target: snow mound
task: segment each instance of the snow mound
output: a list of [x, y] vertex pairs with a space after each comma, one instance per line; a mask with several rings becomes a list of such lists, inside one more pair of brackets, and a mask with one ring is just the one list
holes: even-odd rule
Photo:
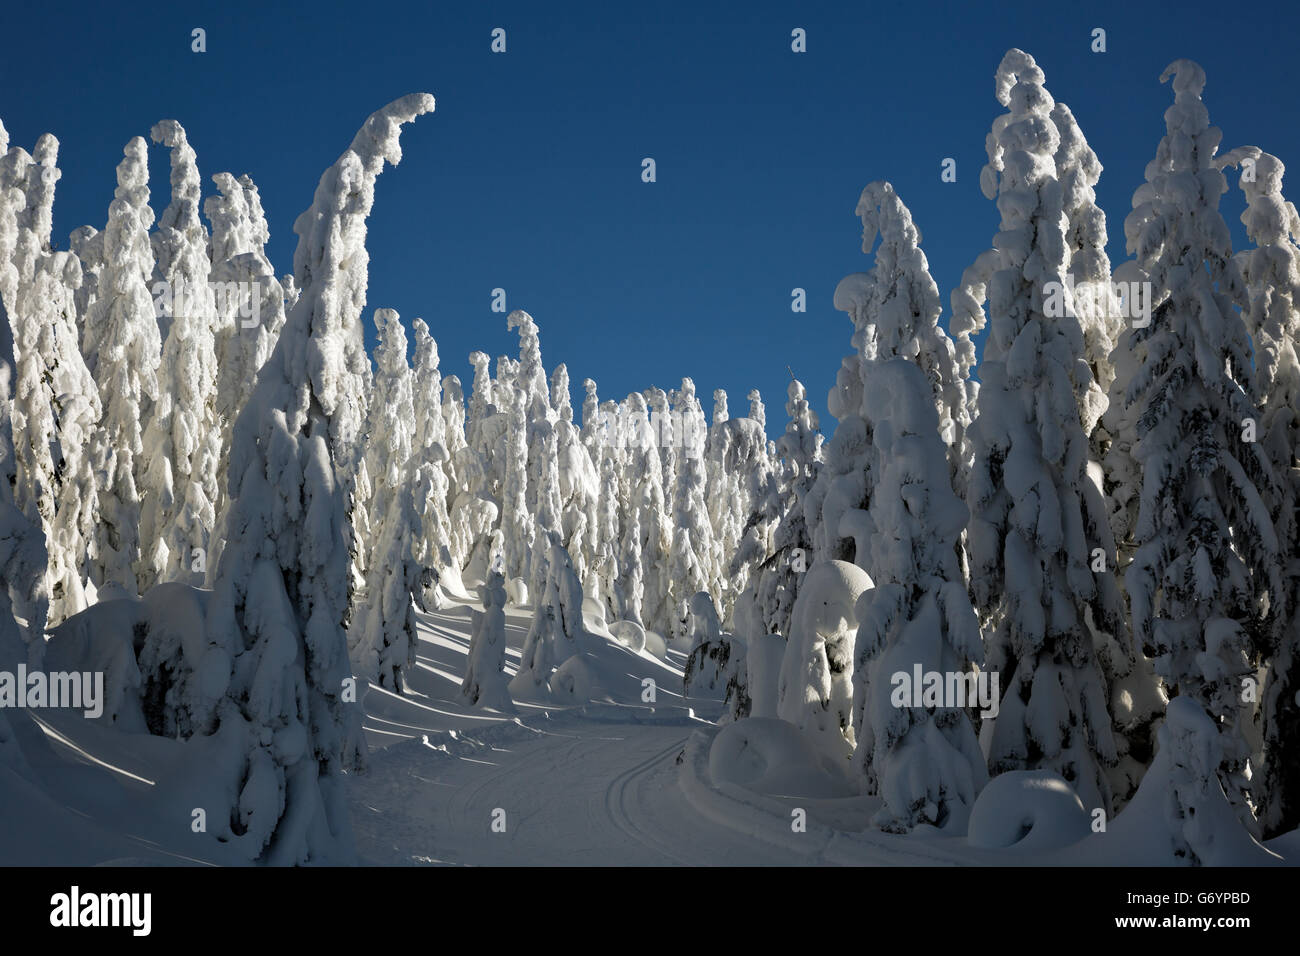
[[655, 657], [664, 660], [667, 658], [668, 650], [668, 642], [658, 632], [647, 630], [645, 633], [645, 650]]
[[857, 792], [847, 773], [847, 764], [826, 751], [796, 726], [783, 720], [767, 718], [747, 718], [725, 726], [716, 736], [709, 751], [708, 766], [710, 776], [715, 784], [730, 783], [762, 794], [824, 798], [851, 796]]
[[642, 626], [632, 621], [617, 621], [608, 626], [609, 633], [618, 643], [637, 653], [648, 649], [648, 634]]
[[1091, 819], [1076, 793], [1060, 775], [1050, 771], [1009, 771], [994, 777], [979, 795], [971, 812], [967, 839], [972, 846], [984, 848], [1011, 848], [1039, 851], [1055, 849], [1077, 843], [1091, 834]]
[[[680, 702], [681, 696], [670, 689], [680, 687], [680, 673], [644, 652], [636, 652], [619, 641], [584, 632], [575, 637], [576, 650], [551, 673], [549, 680], [550, 702], [571, 705], [582, 705], [590, 702], [635, 705], [665, 702], [669, 699]], [[645, 699], [649, 686], [646, 681], [653, 681], [653, 700]]]
[[1238, 818], [1217, 776], [1223, 745], [1219, 729], [1198, 703], [1183, 695], [1169, 701], [1165, 721], [1159, 730], [1157, 755], [1132, 800], [1107, 828], [1082, 847], [1076, 863], [1111, 865], [1194, 865], [1217, 866], [1276, 865], [1283, 860], [1256, 841]]

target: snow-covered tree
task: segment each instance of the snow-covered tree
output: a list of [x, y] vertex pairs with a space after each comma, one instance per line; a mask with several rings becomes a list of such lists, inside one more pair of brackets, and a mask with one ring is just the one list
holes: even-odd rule
[[442, 396], [441, 405], [444, 423], [444, 442], [451, 461], [467, 446], [466, 429], [466, 412], [464, 395], [462, 385], [458, 375], [449, 375], [442, 379]]
[[13, 495], [15, 505], [45, 533], [49, 561], [44, 591], [51, 600], [47, 616], [40, 606], [20, 610], [38, 630], [86, 607], [84, 580], [89, 545], [98, 523], [98, 500], [89, 459], [89, 439], [100, 414], [99, 394], [80, 354], [75, 300], [83, 279], [79, 259], [67, 252], [50, 253], [54, 185], [59, 178], [56, 138], [46, 133], [38, 140], [34, 156], [15, 146], [0, 159], [0, 190], [9, 189], [14, 205], [6, 218], [8, 238], [0, 246], [13, 252], [8, 282], [0, 283], [0, 320], [13, 335], [15, 374], [12, 414], [16, 473]]
[[1190, 60], [1177, 60], [1163, 72], [1162, 82], [1172, 79], [1176, 102], [1165, 114], [1167, 129], [1124, 225], [1129, 250], [1150, 283], [1150, 324], [1125, 329], [1116, 349], [1133, 351], [1137, 372], [1122, 386], [1125, 416], [1135, 430], [1130, 450], [1142, 470], [1140, 505], [1133, 533], [1134, 558], [1126, 573], [1135, 638], [1158, 654], [1155, 667], [1177, 695], [1192, 698], [1219, 723], [1223, 741], [1219, 771], [1224, 789], [1245, 823], [1253, 824], [1249, 802], [1250, 750], [1244, 725], [1251, 707], [1243, 698], [1243, 681], [1255, 678], [1255, 657], [1264, 607], [1279, 603], [1278, 541], [1264, 500], [1276, 482], [1267, 452], [1251, 432], [1261, 418], [1252, 395], [1251, 343], [1237, 306], [1246, 304], [1247, 293], [1231, 253], [1228, 229], [1217, 207], [1227, 183], [1214, 158], [1222, 133], [1211, 125], [1202, 97], [1205, 72]]
[[221, 461], [227, 458], [234, 422], [250, 395], [259, 369], [268, 359], [283, 326], [287, 309], [292, 306], [291, 275], [279, 282], [264, 249], [270, 234], [255, 183], [246, 175], [237, 179], [227, 172], [212, 176], [219, 193], [205, 200], [204, 209], [212, 225], [209, 254], [211, 260], [210, 279], [214, 292], [213, 347], [218, 363], [217, 383], [213, 397], [214, 412], [221, 429]]
[[83, 279], [75, 297], [78, 340], [79, 346], [84, 346], [86, 330], [85, 325], [91, 311], [91, 306], [98, 295], [98, 279], [103, 267], [104, 255], [104, 233], [89, 225], [79, 227], [70, 234], [69, 248], [79, 260]]
[[526, 586], [530, 572], [530, 556], [536, 526], [527, 506], [528, 456], [528, 424], [525, 407], [527, 395], [521, 388], [514, 388], [507, 413], [508, 421], [501, 498], [501, 529], [504, 535], [504, 572], [509, 590], [514, 590], [513, 596], [518, 603], [527, 603], [518, 590], [521, 579]]
[[[629, 509], [636, 512], [625, 530], [622, 564], [628, 581], [640, 582], [633, 589], [637, 597], [629, 596], [629, 601], [634, 603], [641, 623], [649, 630], [669, 635], [671, 618], [669, 554], [672, 546], [671, 517], [667, 512], [658, 442], [649, 418], [646, 398], [638, 392], [628, 396], [629, 432], [628, 436], [629, 452], [625, 473], [629, 489]], [[628, 539], [635, 529], [637, 540], [634, 548]]]
[[938, 289], [928, 270], [928, 262], [920, 246], [921, 234], [890, 182], [878, 181], [865, 186], [855, 211], [863, 225], [862, 252], [875, 255], [871, 272], [851, 275], [842, 280], [836, 290], [835, 307], [848, 312], [855, 325], [855, 342], [861, 362], [898, 355], [911, 359], [921, 368], [930, 383], [940, 421], [940, 432], [948, 446], [958, 449], [970, 420], [964, 386], [953, 343], [938, 322], [942, 309]]
[[705, 447], [707, 427], [691, 378], [684, 378], [680, 389], [674, 396], [676, 425], [680, 433], [673, 438], [679, 451], [672, 502], [673, 546], [671, 555], [670, 598], [676, 623], [683, 616], [676, 609], [683, 609], [698, 591], [707, 590], [716, 606], [721, 596], [717, 571], [718, 555], [706, 498], [706, 474]]
[[625, 620], [627, 612], [627, 593], [620, 572], [620, 523], [621, 519], [620, 470], [614, 455], [607, 455], [601, 459], [600, 487], [596, 511], [592, 549], [593, 553], [593, 565], [591, 571], [591, 585], [586, 588], [588, 594], [602, 602], [608, 620]]
[[749, 418], [757, 422], [759, 426], [765, 428], [766, 426], [765, 406], [762, 401], [760, 392], [756, 387], [748, 393], [747, 398], [750, 404]]
[[[684, 668], [684, 692], [686, 696], [706, 697], [727, 686], [726, 677], [730, 655], [736, 643], [731, 636], [723, 633], [720, 619], [713, 601], [707, 591], [699, 591], [687, 601], [687, 618], [689, 627], [690, 649]], [[680, 528], [678, 534], [685, 533]]]
[[816, 558], [856, 560], [856, 532], [870, 499], [871, 437], [864, 418], [863, 384], [868, 362], [897, 355], [917, 361], [929, 379], [954, 475], [961, 471], [961, 453], [969, 420], [966, 386], [954, 345], [937, 322], [941, 309], [938, 290], [929, 273], [927, 260], [919, 245], [921, 236], [908, 211], [889, 182], [877, 181], [865, 187], [855, 208], [863, 227], [862, 251], [876, 256], [871, 272], [848, 275], [837, 286], [833, 304], [850, 315], [855, 330], [851, 342], [857, 354], [844, 359], [836, 386], [828, 396], [828, 408], [839, 424], [825, 451], [825, 466], [805, 497], [806, 519], [811, 527]]
[[[417, 317], [413, 324], [415, 342], [412, 387], [415, 419], [412, 441], [413, 468], [415, 472], [415, 508], [420, 521], [420, 530], [414, 546], [415, 555], [426, 577], [436, 579], [451, 572], [458, 581], [461, 568], [452, 554], [449, 506], [449, 491], [452, 481], [453, 464], [447, 438], [447, 421], [444, 417], [444, 399], [437, 346], [425, 322]], [[420, 590], [430, 594], [430, 580]]]
[[576, 653], [579, 636], [583, 633], [582, 611], [583, 597], [581, 586], [557, 533], [545, 533], [549, 543], [544, 559], [545, 571], [542, 586], [534, 598], [534, 617], [523, 646], [519, 668], [509, 687], [511, 695], [535, 697], [548, 691], [550, 678], [554, 670]]
[[596, 577], [595, 569], [599, 556], [595, 548], [597, 502], [600, 494], [600, 478], [596, 465], [583, 442], [581, 430], [573, 422], [567, 367], [560, 363], [553, 372], [551, 381], [552, 401], [557, 417], [555, 424], [558, 484], [562, 537], [586, 593], [591, 594]]
[[412, 492], [412, 445], [415, 417], [411, 370], [407, 363], [407, 339], [397, 311], [379, 308], [375, 313], [378, 340], [374, 397], [368, 430], [367, 465], [374, 477], [369, 523], [373, 540], [366, 563], [366, 608], [351, 623], [357, 638], [352, 641], [351, 656], [359, 674], [400, 693], [404, 686], [404, 672], [415, 666], [418, 637], [413, 597], [420, 589], [421, 564], [417, 561], [417, 540], [421, 531]]
[[1122, 626], [1122, 606], [1114, 579], [1115, 555], [1100, 489], [1088, 478], [1089, 445], [1080, 410], [1105, 402], [1086, 359], [1084, 334], [1070, 298], [1063, 191], [1055, 163], [1060, 136], [1052, 117], [1053, 102], [1033, 57], [1014, 49], [1005, 55], [996, 77], [997, 97], [1009, 112], [996, 121], [988, 139], [989, 162], [980, 179], [986, 198], [995, 198], [1003, 221], [993, 243], [999, 257], [989, 282], [989, 335], [979, 368], [979, 407], [971, 429], [974, 461], [967, 492], [972, 594], [989, 635], [988, 668], [1001, 674], [1003, 696], [989, 755], [990, 770], [1051, 769], [1068, 780], [1088, 808], [1111, 808], [1106, 768], [1118, 759], [1107, 709], [1107, 689], [1094, 644], [1092, 625], [1113, 634]]
[[[708, 477], [706, 498], [714, 531], [715, 553], [714, 585], [719, 594], [720, 615], [725, 627], [737, 627], [737, 605], [749, 599], [754, 576], [773, 549], [771, 537], [779, 503], [787, 500], [767, 491], [776, 488], [774, 463], [768, 454], [766, 433], [752, 420], [744, 417], [732, 419], [727, 412], [725, 391], [717, 390], [715, 394], [715, 416], [709, 431], [706, 466]], [[820, 457], [820, 435], [816, 435], [817, 457]], [[800, 504], [798, 519], [802, 525], [802, 508]]]
[[527, 486], [529, 499], [528, 513], [535, 529], [530, 562], [530, 576], [527, 581], [530, 593], [534, 594], [543, 583], [550, 535], [554, 533], [561, 536], [562, 516], [557, 435], [554, 425], [546, 415], [546, 408], [535, 398], [528, 424], [529, 437]]
[[855, 611], [858, 624], [853, 673], [857, 738], [856, 764], [866, 771], [868, 792], [878, 792], [885, 803], [876, 821], [886, 830], [905, 831], [921, 823], [963, 831], [976, 795], [988, 777], [984, 761], [966, 710], [974, 701], [913, 704], [897, 698], [895, 675], [934, 672], [972, 678], [984, 655], [978, 621], [970, 601], [955, 548], [969, 512], [953, 491], [945, 468], [947, 454], [925, 374], [908, 360], [874, 361], [864, 377], [872, 419], [875, 484], [870, 507], [870, 573], [874, 586], [859, 597]]
[[1107, 405], [1106, 396], [1116, 374], [1109, 358], [1123, 323], [1112, 291], [1110, 262], [1105, 249], [1107, 238], [1105, 213], [1096, 205], [1095, 187], [1103, 169], [1095, 153], [1088, 144], [1069, 107], [1059, 102], [1051, 106], [1050, 115], [1058, 134], [1058, 143], [1054, 158], [1058, 180], [1062, 190], [1062, 210], [1066, 218], [1065, 242], [1066, 272], [1074, 287], [1073, 304], [1084, 335], [1084, 357], [1099, 388], [1087, 391], [1080, 409], [1080, 418], [1091, 442], [1093, 460], [1100, 462], [1104, 454], [1106, 434], [1098, 428]]
[[[1109, 415], [1109, 407], [1132, 372], [1131, 354], [1116, 355], [1115, 346], [1123, 327], [1120, 304], [1114, 292], [1110, 262], [1105, 250], [1107, 237], [1105, 213], [1097, 206], [1094, 188], [1103, 169], [1067, 106], [1057, 102], [1049, 113], [1060, 137], [1054, 158], [1063, 194], [1067, 275], [1073, 283], [1073, 307], [1084, 333], [1084, 357], [1106, 401], [1090, 390], [1079, 405], [1081, 423], [1090, 440], [1088, 479], [1103, 492], [1116, 553], [1116, 585], [1122, 589], [1122, 574], [1132, 557], [1127, 541], [1131, 523], [1117, 520], [1119, 494], [1136, 504], [1136, 482], [1107, 473], [1106, 464], [1118, 464], [1121, 473], [1133, 460], [1118, 450], [1112, 455], [1112, 437], [1105, 422], [1115, 423], [1123, 414]], [[1163, 714], [1165, 699], [1150, 661], [1131, 643], [1125, 620], [1115, 633], [1094, 632], [1104, 679], [1110, 690], [1110, 711], [1118, 761], [1108, 772], [1113, 808], [1117, 812], [1137, 788], [1154, 747], [1155, 720]], [[1116, 388], [1116, 357], [1126, 373]], [[1117, 428], [1120, 433], [1131, 435], [1131, 429]]]
[[323, 174], [312, 205], [296, 222], [295, 274], [302, 291], [235, 427], [229, 471], [230, 537], [222, 553], [209, 608], [203, 668], [225, 695], [212, 706], [221, 730], [233, 736], [243, 754], [234, 776], [229, 807], [209, 807], [209, 828], [244, 847], [248, 857], [275, 864], [340, 861], [352, 858], [350, 826], [341, 770], [362, 760], [359, 714], [347, 701], [348, 516], [338, 457], [351, 441], [355, 379], [349, 364], [350, 345], [361, 340], [360, 319], [366, 286], [365, 221], [373, 203], [375, 181], [385, 164], [400, 160], [399, 127], [433, 108], [432, 96], [413, 93], [372, 114], [340, 159]]
[[208, 546], [216, 517], [218, 459], [222, 449], [215, 405], [217, 370], [213, 339], [216, 311], [209, 280], [208, 238], [199, 216], [200, 181], [194, 153], [179, 123], [168, 119], [153, 126], [151, 137], [171, 150], [171, 201], [161, 217], [153, 241], [158, 279], [154, 284], [159, 324], [168, 331], [158, 372], [158, 396], [143, 439], [143, 476], [140, 530], [142, 554], [138, 575], [141, 594], [155, 582], [173, 580], [201, 584], [205, 577]]
[[[813, 543], [806, 521], [804, 503], [814, 486], [822, 460], [822, 437], [818, 429], [818, 419], [808, 403], [803, 383], [793, 379], [787, 389], [788, 424], [777, 445], [782, 462], [780, 470], [769, 470], [764, 462], [754, 460], [754, 454], [742, 456], [754, 481], [754, 509], [748, 519], [746, 533], [731, 559], [731, 574], [738, 577], [743, 564], [754, 563], [752, 580], [740, 600], [746, 604], [751, 629], [745, 638], [774, 634], [789, 637], [793, 609], [805, 574], [813, 559]], [[758, 455], [763, 451], [763, 434], [750, 435], [748, 443]]]
[[[978, 354], [973, 339], [987, 327], [988, 316], [985, 307], [987, 301], [989, 281], [998, 264], [999, 255], [995, 249], [986, 249], [963, 271], [959, 285], [950, 292], [950, 307], [949, 330], [952, 335], [957, 363], [966, 394], [967, 415], [973, 420], [977, 411], [980, 384], [973, 376]], [[950, 455], [955, 454], [959, 459], [954, 476], [954, 490], [964, 495], [974, 457], [968, 429], [960, 449], [950, 445]]]
[[[44, 647], [42, 637], [48, 605], [46, 578], [48, 557], [40, 523], [29, 520], [15, 502], [14, 492], [17, 476], [11, 415], [15, 361], [13, 327], [5, 316], [18, 306], [19, 288], [23, 278], [12, 258], [24, 235], [45, 228], [26, 214], [28, 195], [15, 181], [14, 171], [29, 172], [30, 161], [11, 163], [18, 150], [8, 151], [8, 134], [0, 124], [0, 152], [7, 153], [0, 167], [0, 653], [6, 666], [23, 660], [39, 667]], [[7, 749], [13, 731], [6, 719], [0, 714], [0, 749]], [[37, 149], [41, 159], [55, 160], [48, 150]], [[15, 619], [15, 610], [28, 622], [24, 630]]]
[[1245, 317], [1253, 337], [1256, 381], [1262, 417], [1257, 438], [1269, 456], [1279, 480], [1270, 508], [1285, 564], [1283, 597], [1271, 615], [1273, 626], [1268, 636], [1270, 666], [1262, 700], [1263, 785], [1260, 789], [1260, 819], [1267, 836], [1290, 831], [1300, 824], [1300, 616], [1300, 441], [1300, 362], [1296, 344], [1300, 337], [1300, 216], [1281, 191], [1285, 167], [1279, 159], [1252, 146], [1232, 151], [1227, 158], [1244, 166], [1239, 183], [1249, 203], [1241, 218], [1255, 247], [1236, 256], [1249, 292], [1249, 307]]
[[414, 362], [412, 374], [412, 390], [415, 420], [412, 438], [413, 454], [421, 458], [435, 443], [447, 446], [446, 434], [447, 424], [443, 417], [443, 393], [439, 354], [437, 344], [423, 319], [417, 318], [413, 322], [414, 344]]
[[1179, 696], [1170, 701], [1166, 718], [1158, 732], [1159, 742], [1157, 758], [1150, 775], [1153, 785], [1150, 791], [1161, 813], [1161, 822], [1169, 836], [1173, 858], [1189, 866], [1218, 866], [1241, 865], [1244, 853], [1252, 864], [1265, 855], [1235, 817], [1237, 809], [1216, 771], [1229, 759], [1223, 752], [1225, 738], [1218, 723], [1191, 697]]
[[531, 409], [535, 401], [550, 412], [550, 393], [542, 360], [540, 347], [539, 328], [531, 315], [521, 310], [514, 310], [507, 317], [507, 330], [518, 330], [520, 347], [517, 371], [513, 377], [516, 384], [525, 391], [527, 408]]
[[[679, 526], [673, 530], [672, 546], [669, 553], [667, 571], [671, 589], [669, 594], [683, 594], [688, 591], [696, 593], [704, 589], [708, 579], [692, 543], [691, 531], [687, 528]], [[666, 635], [671, 639], [686, 641], [691, 637], [691, 618], [688, 598], [675, 599], [670, 596], [669, 630]]]
[[143, 467], [143, 435], [150, 406], [158, 399], [159, 331], [149, 285], [155, 263], [147, 232], [155, 217], [148, 204], [147, 151], [144, 139], [136, 136], [127, 145], [117, 171], [118, 185], [104, 234], [104, 263], [99, 279], [96, 299], [86, 323], [83, 351], [98, 386], [103, 407], [94, 453], [100, 508], [100, 524], [89, 575], [97, 588], [109, 583], [135, 594], [140, 556], [139, 526]]
[[[12, 420], [16, 471], [13, 503], [48, 534], [55, 512], [55, 498], [58, 482], [56, 456], [58, 452], [53, 395], [49, 392], [56, 356], [57, 307], [53, 299], [68, 300], [72, 293], [63, 291], [64, 270], [54, 271], [49, 250], [54, 183], [58, 178], [57, 141], [47, 133], [38, 143], [35, 157], [18, 147], [9, 150], [0, 161], [0, 188], [14, 188], [15, 210], [12, 252], [13, 286], [7, 301], [0, 302], [0, 320], [7, 319], [13, 337], [14, 371]], [[79, 284], [81, 271], [77, 268], [66, 276]], [[70, 303], [60, 303], [65, 310]]]
[[[47, 563], [47, 556], [39, 525], [28, 520], [13, 502], [14, 460], [8, 397], [11, 393], [10, 383], [12, 355], [0, 350], [0, 667], [11, 671], [17, 663], [28, 663], [39, 667], [44, 646], [41, 635], [42, 621], [30, 621], [24, 629], [15, 618], [15, 607], [37, 607], [45, 602], [44, 582]], [[7, 748], [12, 730], [3, 710], [0, 710], [0, 757]]]
[[472, 706], [488, 707], [506, 713], [515, 712], [504, 670], [506, 642], [504, 609], [506, 598], [502, 575], [493, 570], [485, 584], [480, 586], [479, 593], [485, 610], [473, 612], [473, 623], [468, 653], [466, 674], [461, 686], [461, 694], [466, 703]]

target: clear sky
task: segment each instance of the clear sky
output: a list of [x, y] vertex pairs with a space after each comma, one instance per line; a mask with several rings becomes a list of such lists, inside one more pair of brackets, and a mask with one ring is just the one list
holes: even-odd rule
[[[769, 433], [783, 429], [787, 364], [804, 381], [829, 433], [824, 402], [852, 329], [830, 301], [839, 278], [870, 267], [853, 207], [864, 184], [888, 178], [914, 213], [947, 313], [948, 293], [998, 228], [997, 209], [978, 191], [986, 135], [999, 107], [992, 76], [1005, 50], [1016, 45], [1036, 56], [1053, 97], [1069, 104], [1105, 168], [1097, 194], [1108, 215], [1113, 261], [1124, 259], [1122, 222], [1158, 142], [1172, 91], [1157, 78], [1171, 60], [1188, 56], [1205, 66], [1210, 119], [1224, 131], [1223, 149], [1253, 143], [1300, 168], [1300, 115], [1295, 64], [1300, 22], [1295, 2], [1142, 4], [1126, 2], [941, 5], [918, 2], [797, 3], [337, 3], [288, 4], [234, 0], [218, 4], [4, 4], [0, 12], [0, 114], [15, 144], [29, 148], [47, 130], [62, 141], [54, 233], [59, 249], [78, 225], [104, 226], [123, 144], [164, 117], [182, 122], [197, 153], [207, 195], [213, 172], [249, 173], [259, 185], [273, 233], [269, 251], [278, 273], [292, 271], [293, 219], [310, 204], [315, 185], [369, 113], [408, 91], [433, 92], [438, 108], [403, 133], [404, 163], [381, 176], [369, 230], [370, 282], [364, 321], [373, 340], [373, 308], [395, 307], [406, 322], [423, 315], [440, 345], [444, 370], [470, 384], [468, 353], [517, 354], [517, 340], [490, 306], [494, 287], [538, 321], [546, 367], [567, 362], [578, 406], [583, 377], [595, 378], [605, 399], [692, 376], [709, 412], [713, 388], [727, 388], [733, 414], [745, 414], [747, 390], [758, 385], [768, 406]], [[149, 161], [155, 213], [167, 204], [168, 153], [153, 145]], [[1239, 244], [1242, 201], [1232, 174], [1223, 209]], [[807, 289], [807, 313], [790, 312], [794, 287]], [[491, 31], [506, 29], [507, 53], [491, 53]], [[1090, 52], [1095, 27], [1106, 29], [1106, 53]], [[194, 27], [206, 30], [206, 53], [190, 51]], [[640, 180], [645, 157], [656, 159], [657, 183]], [[957, 182], [941, 182], [941, 162], [956, 159]], [[794, 28], [806, 30], [807, 53], [790, 50]]]

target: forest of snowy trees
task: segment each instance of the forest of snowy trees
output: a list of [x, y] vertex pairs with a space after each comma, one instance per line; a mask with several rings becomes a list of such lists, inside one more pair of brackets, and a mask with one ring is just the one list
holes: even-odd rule
[[[164, 119], [149, 134], [170, 161], [170, 204], [151, 209], [146, 138], [127, 141], [103, 228], [79, 227], [61, 251], [51, 233], [60, 144], [47, 133], [27, 152], [0, 129], [0, 293], [5, 399], [0, 405], [0, 670], [39, 669], [79, 638], [109, 682], [105, 720], [121, 729], [200, 745], [218, 802], [207, 802], [208, 831], [247, 860], [279, 865], [352, 859], [345, 787], [368, 767], [359, 703], [370, 685], [401, 695], [415, 666], [420, 616], [456, 602], [477, 607], [461, 691], [466, 705], [513, 714], [516, 701], [560, 704], [584, 697], [581, 649], [601, 639], [659, 658], [671, 647], [684, 655], [683, 693], [722, 702], [722, 723], [784, 721], [881, 801], [871, 824], [888, 832], [966, 832], [982, 791], [1000, 776], [1025, 771], [1059, 774], [1087, 810], [1114, 820], [1157, 773], [1174, 856], [1191, 863], [1223, 862], [1223, 819], [1257, 842], [1300, 827], [1300, 217], [1283, 195], [1283, 161], [1252, 145], [1224, 151], [1201, 97], [1207, 78], [1196, 63], [1179, 59], [1163, 73], [1174, 100], [1123, 225], [1129, 260], [1107, 259], [1107, 220], [1093, 193], [1102, 167], [1068, 107], [1054, 100], [1033, 57], [1011, 49], [998, 67], [982, 189], [999, 216], [945, 308], [908, 207], [888, 181], [867, 184], [856, 204], [870, 269], [841, 280], [833, 299], [853, 328], [826, 407], [836, 424], [825, 440], [803, 384], [791, 379], [774, 442], [756, 389], [743, 416], [718, 389], [709, 416], [693, 379], [612, 399], [583, 377], [579, 409], [566, 365], [544, 365], [539, 323], [524, 310], [502, 316], [519, 341], [517, 356], [469, 355], [473, 382], [441, 374], [436, 325], [368, 302], [366, 228], [379, 173], [401, 160], [400, 128], [435, 109], [431, 95], [407, 95], [370, 116], [297, 219], [293, 273], [278, 276], [265, 251], [270, 231], [254, 181], [218, 172], [211, 195], [180, 123]], [[927, 692], [900, 706], [897, 677], [917, 669], [947, 685], [996, 687], [992, 707]], [[1233, 175], [1244, 194], [1249, 248], [1234, 253], [1219, 205]], [[517, 670], [507, 672], [505, 608], [532, 615]], [[15, 713], [0, 708], [0, 761], [22, 761]]]

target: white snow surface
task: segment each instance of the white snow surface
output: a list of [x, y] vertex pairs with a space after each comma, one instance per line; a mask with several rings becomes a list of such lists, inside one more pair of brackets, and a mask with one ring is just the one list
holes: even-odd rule
[[[362, 701], [369, 758], [365, 774], [348, 774], [346, 789], [360, 863], [380, 865], [938, 865], [1177, 864], [1162, 806], [1167, 792], [1167, 766], [1159, 757], [1137, 798], [1102, 833], [1072, 840], [1080, 822], [1051, 808], [1078, 798], [1035, 782], [1042, 774], [1004, 774], [988, 785], [971, 821], [973, 833], [997, 786], [1019, 794], [1001, 814], [1027, 808], [1036, 822], [1029, 837], [1011, 846], [975, 846], [982, 840], [943, 836], [922, 827], [908, 836], [882, 833], [869, 825], [880, 798], [856, 795], [846, 775], [806, 732], [775, 718], [749, 718], [717, 729], [722, 704], [679, 697], [684, 654], [669, 650], [667, 662], [599, 638], [577, 656], [606, 691], [600, 703], [569, 705], [519, 703], [517, 716], [465, 704], [460, 694], [476, 604], [454, 604], [420, 616], [417, 662], [403, 696], [371, 684]], [[204, 769], [220, 756], [221, 735], [182, 742], [83, 718], [79, 711], [8, 711], [23, 760], [0, 759], [0, 845], [9, 864], [245, 865], [244, 857], [208, 836], [190, 832], [191, 809], [205, 804], [215, 783]], [[1295, 832], [1263, 846], [1222, 828], [1213, 862], [1294, 863], [1300, 844]], [[515, 670], [532, 612], [505, 608], [506, 673]], [[1197, 716], [1170, 707], [1181, 734], [1196, 734]], [[70, 669], [79, 663], [77, 642], [64, 641], [57, 663]], [[100, 619], [116, 605], [127, 626], [140, 615], [127, 602], [100, 605]], [[657, 682], [657, 702], [641, 702], [642, 679]], [[792, 813], [806, 811], [806, 831], [792, 831]], [[504, 811], [505, 832], [491, 829], [496, 810]]]

